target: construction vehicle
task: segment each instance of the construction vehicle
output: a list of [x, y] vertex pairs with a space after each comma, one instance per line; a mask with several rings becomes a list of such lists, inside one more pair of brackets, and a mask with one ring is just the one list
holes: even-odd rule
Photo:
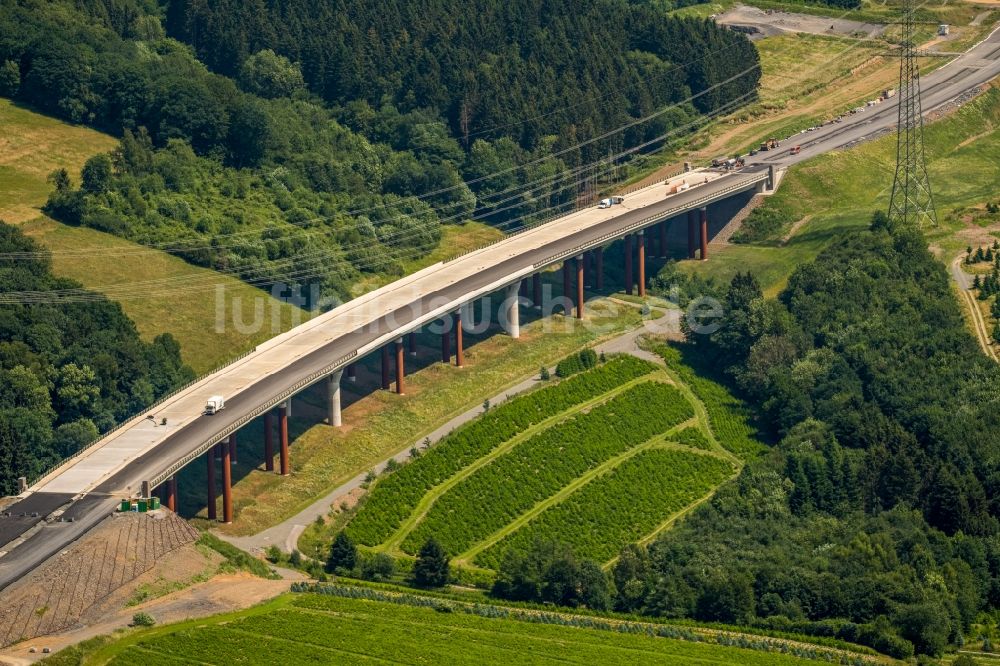
[[602, 199], [599, 203], [598, 208], [603, 209], [609, 208], [613, 205], [620, 204], [624, 202], [624, 197], [620, 196], [614, 196], [608, 198]]
[[771, 138], [764, 142], [760, 146], [760, 150], [765, 151], [774, 150], [780, 146], [780, 142], [775, 138]]
[[711, 167], [716, 168], [725, 167], [727, 160], [728, 159], [724, 157], [719, 157], [721, 158], [716, 158], [712, 160]]
[[219, 395], [211, 396], [206, 403], [205, 414], [212, 415], [224, 409], [225, 405], [223, 396]]
[[789, 154], [792, 155], [798, 155], [801, 151], [801, 145], [797, 145], [790, 149]]

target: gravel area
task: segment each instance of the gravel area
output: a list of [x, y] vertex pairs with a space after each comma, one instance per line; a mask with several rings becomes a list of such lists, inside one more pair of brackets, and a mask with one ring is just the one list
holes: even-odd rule
[[749, 28], [756, 31], [748, 31], [752, 40], [789, 32], [801, 32], [820, 35], [849, 36], [861, 38], [871, 38], [879, 35], [886, 29], [885, 25], [833, 18], [763, 9], [742, 5], [738, 5], [714, 18], [718, 24], [740, 28]]

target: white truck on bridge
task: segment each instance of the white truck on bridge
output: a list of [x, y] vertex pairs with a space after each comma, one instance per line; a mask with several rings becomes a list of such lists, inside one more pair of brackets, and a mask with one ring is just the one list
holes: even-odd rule
[[221, 395], [217, 395], [210, 397], [206, 403], [205, 410], [205, 414], [212, 415], [222, 410], [225, 406], [224, 397]]

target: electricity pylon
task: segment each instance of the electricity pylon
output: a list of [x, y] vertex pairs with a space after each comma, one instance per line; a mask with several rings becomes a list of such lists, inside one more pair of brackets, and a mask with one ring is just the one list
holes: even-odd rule
[[896, 223], [921, 227], [927, 225], [936, 226], [937, 220], [924, 154], [922, 107], [920, 97], [920, 84], [916, 48], [914, 41], [914, 0], [903, 0], [901, 59], [898, 92], [898, 127], [896, 168], [889, 210], [889, 219]]

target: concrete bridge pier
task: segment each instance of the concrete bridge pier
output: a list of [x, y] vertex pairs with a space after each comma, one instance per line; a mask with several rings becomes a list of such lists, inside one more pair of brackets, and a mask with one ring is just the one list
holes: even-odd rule
[[638, 256], [638, 294], [641, 298], [646, 296], [645, 258], [645, 243], [646, 239], [644, 231], [640, 230], [637, 234]]
[[232, 481], [231, 464], [228, 447], [223, 447], [222, 475], [223, 479], [223, 522], [229, 524], [233, 522]]
[[505, 292], [506, 297], [502, 305], [503, 311], [502, 319], [501, 323], [512, 339], [519, 339], [520, 335], [519, 330], [519, 308], [523, 281], [519, 281], [508, 286]]
[[390, 353], [388, 345], [384, 345], [381, 349], [381, 386], [382, 390], [389, 390], [391, 386], [390, 379], [390, 372], [389, 368], [390, 362]]
[[[289, 402], [284, 402], [279, 409], [279, 441], [280, 449], [279, 453], [280, 461], [280, 474], [287, 477], [290, 473], [289, 450], [288, 432]], [[227, 468], [228, 470], [228, 465], [224, 465], [224, 475]]]
[[207, 516], [209, 520], [217, 520], [216, 494], [216, 480], [215, 473], [216, 469], [214, 453], [211, 448], [206, 454], [207, 470]]
[[687, 215], [688, 229], [688, 258], [693, 260], [696, 256], [695, 239], [695, 229], [697, 212], [693, 210], [689, 210]]
[[274, 415], [272, 410], [268, 410], [264, 416], [264, 447], [265, 471], [274, 471], [274, 452], [273, 447]]
[[707, 207], [700, 207], [700, 238], [701, 242], [700, 259], [705, 262], [708, 258], [708, 224]]
[[327, 376], [328, 417], [328, 424], [334, 427], [340, 427], [342, 423], [341, 394], [341, 382], [343, 371], [339, 369]]
[[442, 318], [441, 347], [441, 362], [448, 364], [451, 360], [450, 339], [451, 333], [449, 324], [453, 322], [452, 321], [449, 314]]
[[603, 247], [598, 247], [594, 249], [595, 279], [595, 287], [599, 290], [603, 289], [604, 285], [603, 254]]
[[[571, 302], [573, 298], [572, 293], [572, 281], [571, 274], [572, 268], [570, 258], [563, 261], [562, 267], [563, 287], [562, 295], [564, 298], [566, 303]], [[571, 312], [567, 311], [564, 314], [568, 316]]]
[[405, 370], [404, 364], [405, 360], [404, 347], [404, 340], [401, 336], [395, 343], [396, 361], [395, 367], [396, 373], [396, 393], [402, 396], [405, 392], [404, 380]]
[[177, 503], [178, 487], [176, 475], [169, 477], [166, 483], [166, 494], [165, 503], [168, 509], [173, 512], [177, 512]]
[[576, 259], [576, 268], [577, 276], [576, 285], [577, 289], [576, 298], [576, 319], [582, 319], [584, 315], [585, 284], [585, 263], [584, 261], [585, 255], [580, 254]]
[[464, 367], [463, 332], [462, 310], [459, 309], [454, 316], [455, 329], [456, 347], [456, 351], [455, 358], [457, 367]]
[[632, 235], [630, 234], [625, 236], [624, 241], [625, 278], [625, 288], [624, 290], [627, 295], [631, 295], [634, 283], [633, 274], [633, 242]]

